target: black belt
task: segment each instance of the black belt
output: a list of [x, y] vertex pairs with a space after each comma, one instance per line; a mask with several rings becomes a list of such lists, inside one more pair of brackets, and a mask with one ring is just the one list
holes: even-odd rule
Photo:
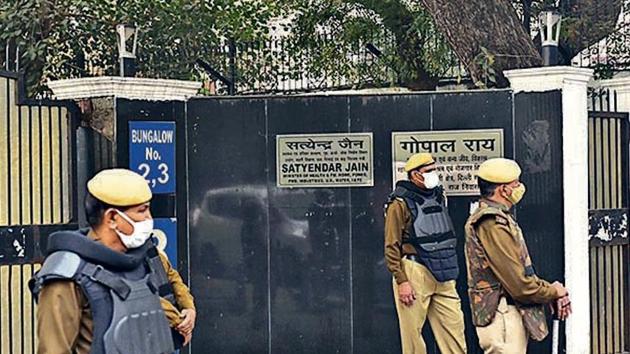
[[445, 241], [451, 239], [456, 238], [454, 231], [447, 231], [447, 232], [439, 234], [428, 236], [424, 236], [420, 238], [418, 237], [404, 238], [402, 241], [403, 244], [410, 244], [415, 246], [420, 244], [420, 241], [422, 244], [431, 243], [437, 243]]
[[504, 295], [502, 296], [506, 299], [506, 303], [509, 305], [516, 306], [516, 303], [512, 297], [508, 295]]

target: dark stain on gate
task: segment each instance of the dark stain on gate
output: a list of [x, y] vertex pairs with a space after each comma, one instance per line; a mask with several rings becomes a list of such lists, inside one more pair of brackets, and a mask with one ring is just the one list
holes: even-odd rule
[[[383, 255], [383, 204], [392, 187], [392, 131], [413, 131], [484, 129], [504, 129], [504, 156], [515, 157], [524, 166], [522, 179], [529, 189], [517, 213], [539, 275], [548, 280], [563, 280], [563, 241], [561, 96], [559, 92], [514, 94], [510, 91], [480, 91], [473, 92], [370, 96], [330, 96], [219, 98], [192, 99], [173, 113], [170, 106], [155, 104], [148, 110], [131, 101], [119, 100], [117, 110], [125, 120], [146, 118], [164, 119], [164, 114], [178, 116], [185, 110], [184, 119], [178, 118], [178, 136], [185, 130], [186, 136], [178, 139], [178, 167], [188, 170], [187, 182], [180, 176], [177, 194], [178, 218], [188, 214], [189, 254], [179, 256], [185, 266], [189, 255], [191, 285], [198, 307], [198, 320], [191, 352], [242, 353], [401, 353], [391, 278], [385, 267]], [[374, 186], [353, 188], [278, 188], [276, 182], [276, 135], [282, 134], [338, 133], [345, 132], [373, 132]], [[472, 197], [452, 197], [449, 204], [458, 237], [461, 272], [457, 287], [462, 299], [469, 353], [479, 353], [466, 292], [466, 276], [463, 252], [463, 226], [469, 213]], [[530, 353], [550, 352], [551, 342], [530, 345]], [[429, 353], [438, 352], [427, 324], [424, 331]], [[180, 235], [180, 249], [184, 248], [186, 236]]]

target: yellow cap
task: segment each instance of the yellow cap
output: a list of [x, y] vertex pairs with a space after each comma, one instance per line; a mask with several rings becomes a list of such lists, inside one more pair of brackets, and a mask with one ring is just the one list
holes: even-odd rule
[[521, 173], [521, 169], [516, 161], [510, 159], [500, 158], [492, 158], [482, 163], [478, 171], [478, 177], [486, 181], [493, 183], [509, 183], [519, 178]]
[[152, 193], [146, 180], [140, 175], [132, 171], [125, 169], [108, 169], [97, 173], [87, 184], [87, 188], [90, 194], [99, 200], [109, 205], [123, 207], [136, 205], [148, 202], [152, 197]]
[[405, 167], [405, 171], [408, 172], [418, 168], [425, 165], [431, 164], [435, 162], [431, 154], [429, 153], [418, 153], [411, 156], [407, 161]]

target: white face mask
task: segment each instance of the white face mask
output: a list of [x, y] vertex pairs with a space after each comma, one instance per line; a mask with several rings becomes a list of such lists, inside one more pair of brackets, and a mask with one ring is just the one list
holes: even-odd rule
[[137, 248], [141, 246], [151, 237], [153, 230], [153, 219], [148, 219], [140, 222], [136, 222], [132, 220], [124, 213], [116, 209], [114, 209], [118, 214], [130, 224], [132, 225], [133, 231], [131, 235], [127, 235], [123, 233], [116, 229], [115, 231], [127, 249], [132, 249]]
[[427, 189], [433, 189], [440, 185], [440, 180], [438, 175], [437, 172], [433, 171], [434, 172], [424, 173], [422, 175], [424, 179], [424, 184]]

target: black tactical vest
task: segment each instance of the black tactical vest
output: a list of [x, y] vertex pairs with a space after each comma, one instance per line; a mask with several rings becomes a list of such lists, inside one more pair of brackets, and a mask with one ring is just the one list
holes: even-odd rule
[[423, 191], [408, 180], [398, 182], [394, 191], [389, 197], [388, 204], [397, 199], [403, 200], [411, 213], [413, 221], [407, 231], [409, 238], [403, 237], [403, 243], [408, 243], [413, 245], [422, 264], [430, 270], [436, 279], [441, 282], [456, 279], [459, 271], [455, 247], [457, 243], [453, 225], [446, 206], [444, 194], [441, 186], [430, 191]]
[[154, 354], [173, 353], [174, 347], [171, 332], [165, 315], [161, 307], [158, 293], [161, 286], [160, 274], [156, 270], [155, 257], [149, 257], [155, 247], [150, 241], [138, 249], [131, 250], [125, 254], [114, 251], [76, 232], [61, 232], [50, 235], [48, 254], [42, 267], [28, 284], [36, 300], [42, 287], [49, 281], [64, 279], [72, 280], [80, 286], [88, 301], [93, 319], [93, 338], [90, 353], [97, 354]]

